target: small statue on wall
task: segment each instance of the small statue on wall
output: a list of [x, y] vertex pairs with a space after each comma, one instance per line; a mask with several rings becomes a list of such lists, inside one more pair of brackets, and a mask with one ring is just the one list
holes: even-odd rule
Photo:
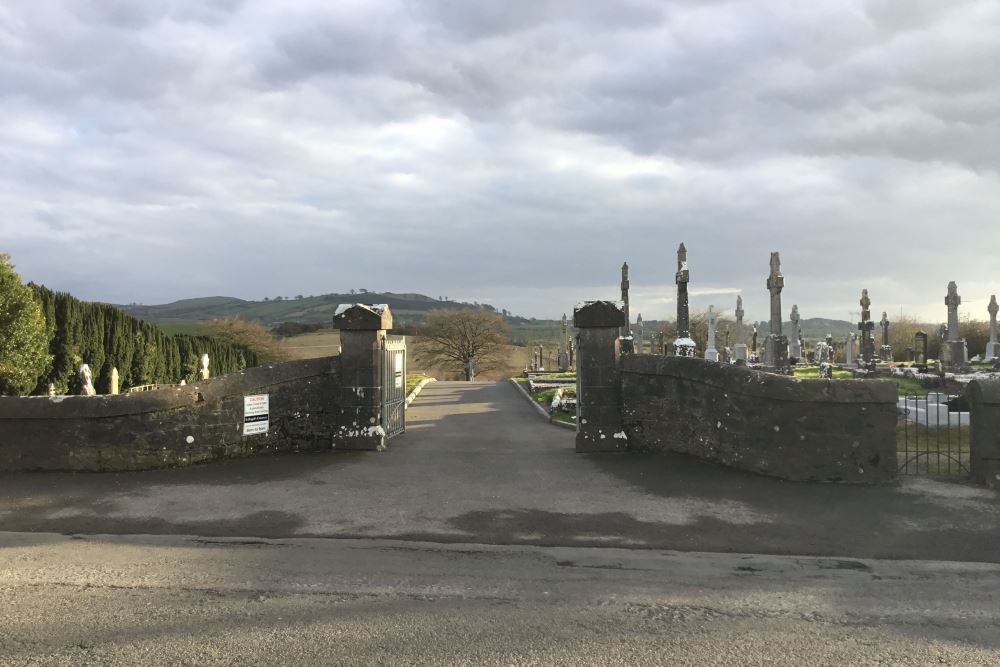
[[80, 395], [93, 396], [97, 394], [92, 381], [92, 374], [88, 364], [85, 363], [80, 365], [78, 372], [78, 376], [82, 386]]

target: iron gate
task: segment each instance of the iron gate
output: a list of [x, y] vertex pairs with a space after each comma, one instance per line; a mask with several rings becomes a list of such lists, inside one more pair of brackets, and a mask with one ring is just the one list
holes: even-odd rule
[[912, 475], [949, 476], [968, 476], [970, 461], [970, 413], [964, 396], [932, 391], [924, 396], [900, 396], [898, 400], [897, 447], [898, 473]]
[[387, 337], [382, 339], [382, 399], [381, 424], [388, 439], [405, 431], [406, 368], [406, 347], [405, 338], [391, 339]]

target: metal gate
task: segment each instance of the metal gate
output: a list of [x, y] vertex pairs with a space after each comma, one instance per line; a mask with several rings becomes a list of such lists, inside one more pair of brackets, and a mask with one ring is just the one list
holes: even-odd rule
[[387, 337], [382, 339], [382, 399], [381, 424], [388, 438], [403, 433], [405, 429], [406, 369], [406, 347], [405, 338], [391, 339]]
[[932, 392], [922, 396], [900, 396], [898, 401], [897, 456], [899, 474], [951, 477], [969, 476], [970, 454], [970, 412], [964, 396], [937, 392]]

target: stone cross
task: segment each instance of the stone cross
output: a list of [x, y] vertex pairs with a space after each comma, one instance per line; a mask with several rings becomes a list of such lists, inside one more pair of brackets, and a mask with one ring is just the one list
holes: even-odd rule
[[110, 375], [110, 394], [114, 395], [118, 395], [120, 390], [119, 387], [120, 381], [118, 368], [112, 367]]
[[200, 380], [208, 380], [210, 377], [210, 372], [209, 368], [210, 360], [208, 354], [202, 354], [199, 360], [199, 368], [198, 372]]
[[644, 327], [641, 313], [637, 314], [634, 348], [636, 353], [643, 353], [644, 349]]
[[990, 339], [986, 346], [985, 361], [991, 361], [1000, 357], [1000, 342], [998, 344], [997, 315], [1000, 310], [995, 295], [992, 295], [987, 309], [990, 316]]
[[621, 336], [626, 337], [631, 334], [630, 327], [629, 302], [629, 268], [627, 262], [622, 265], [621, 273], [621, 300], [623, 304], [623, 310], [625, 318], [625, 324], [621, 330]]
[[677, 271], [675, 275], [675, 282], [677, 286], [677, 337], [674, 343], [674, 352], [676, 356], [695, 357], [695, 345], [690, 335], [690, 323], [688, 293], [689, 272], [688, 268], [687, 253], [684, 243], [681, 243], [677, 251]]
[[874, 341], [872, 334], [874, 327], [874, 322], [871, 321], [870, 307], [871, 303], [867, 289], [863, 289], [861, 298], [859, 302], [862, 308], [861, 317], [861, 321], [857, 324], [860, 331], [860, 358], [862, 365], [868, 364], [875, 358]]
[[84, 363], [79, 366], [78, 374], [81, 384], [81, 395], [92, 396], [97, 394], [92, 382], [92, 374], [88, 364]]
[[882, 343], [880, 351], [880, 357], [883, 362], [891, 362], [893, 359], [891, 346], [889, 342], [889, 330], [890, 322], [887, 317], [887, 313], [883, 311], [880, 325], [882, 332]]
[[952, 280], [948, 285], [948, 290], [945, 301], [948, 311], [947, 336], [947, 340], [951, 342], [960, 341], [958, 307], [961, 303], [961, 298], [957, 292], [957, 284]]
[[783, 369], [788, 366], [788, 339], [782, 333], [781, 291], [784, 285], [784, 279], [780, 270], [780, 256], [778, 252], [772, 252], [770, 260], [770, 273], [766, 283], [768, 289], [770, 293], [770, 311], [771, 315], [770, 332], [765, 341], [764, 364], [770, 368]]
[[709, 305], [708, 312], [708, 332], [707, 343], [705, 353], [705, 359], [713, 362], [717, 362], [719, 358], [719, 354], [716, 348], [716, 315], [714, 311], [714, 306]]
[[748, 358], [747, 348], [743, 331], [743, 319], [745, 314], [741, 295], [738, 295], [735, 313], [736, 321], [736, 325], [735, 338], [736, 342], [734, 352], [735, 360], [738, 362], [742, 361], [746, 362]]
[[951, 370], [958, 371], [963, 370], [967, 367], [968, 355], [966, 343], [960, 336], [959, 326], [958, 307], [961, 303], [961, 298], [957, 292], [957, 284], [952, 280], [948, 285], [948, 290], [945, 301], [948, 311], [948, 319], [946, 335], [947, 339], [942, 345], [942, 352], [943, 370]]
[[792, 334], [789, 352], [789, 356], [798, 359], [802, 358], [801, 339], [800, 316], [799, 310], [797, 305], [793, 304], [792, 310], [790, 315], [790, 319], [792, 324]]

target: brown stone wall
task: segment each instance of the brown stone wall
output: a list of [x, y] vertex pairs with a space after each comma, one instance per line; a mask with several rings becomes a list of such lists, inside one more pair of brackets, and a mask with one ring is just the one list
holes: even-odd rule
[[[133, 394], [99, 396], [33, 397], [0, 397], [0, 471], [49, 470], [92, 471], [136, 470], [187, 465], [204, 461], [282, 451], [331, 449], [334, 433], [351, 428], [339, 405], [341, 383], [337, 356], [257, 367], [189, 385]], [[269, 394], [270, 424], [267, 434], [243, 436], [243, 398], [255, 394]]]
[[897, 420], [895, 384], [887, 381], [798, 379], [694, 358], [624, 355], [621, 361], [623, 419], [630, 449], [676, 451], [745, 470], [792, 480], [815, 481], [878, 482], [896, 477], [895, 429]]

